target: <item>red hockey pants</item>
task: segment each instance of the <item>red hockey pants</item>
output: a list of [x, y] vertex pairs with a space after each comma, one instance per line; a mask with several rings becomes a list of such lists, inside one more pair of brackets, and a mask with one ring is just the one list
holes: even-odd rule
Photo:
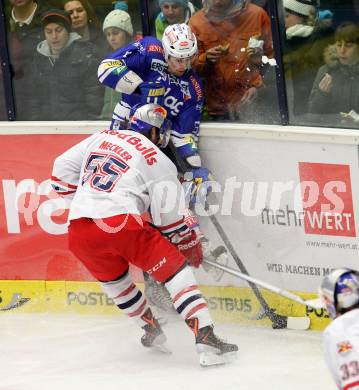
[[88, 218], [82, 218], [71, 221], [69, 227], [69, 248], [73, 252], [96, 279], [100, 281], [108, 281], [115, 280], [126, 271], [130, 263], [147, 272], [156, 280], [163, 282], [172, 276], [185, 262], [184, 256], [151, 225], [139, 216], [127, 215], [119, 215], [111, 217], [95, 220]]

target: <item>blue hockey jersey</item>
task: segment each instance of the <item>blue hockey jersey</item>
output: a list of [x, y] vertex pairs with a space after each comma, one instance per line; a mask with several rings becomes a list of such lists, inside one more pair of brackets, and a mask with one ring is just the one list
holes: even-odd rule
[[116, 128], [116, 123], [121, 123], [128, 118], [131, 106], [141, 102], [141, 96], [134, 91], [143, 81], [162, 81], [166, 88], [164, 105], [168, 112], [168, 118], [172, 123], [172, 133], [175, 137], [182, 138], [192, 136], [197, 142], [201, 113], [204, 101], [204, 91], [202, 83], [198, 75], [190, 69], [179, 77], [167, 73], [167, 64], [164, 57], [162, 43], [154, 37], [146, 37], [114, 52], [101, 62], [98, 73], [99, 79], [101, 83], [122, 93], [122, 99], [116, 106], [113, 116], [113, 127]]

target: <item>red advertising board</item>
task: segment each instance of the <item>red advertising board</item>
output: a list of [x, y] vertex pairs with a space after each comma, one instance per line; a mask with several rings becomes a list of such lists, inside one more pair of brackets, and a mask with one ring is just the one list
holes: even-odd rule
[[88, 135], [53, 135], [1, 135], [0, 180], [0, 233], [1, 237], [0, 246], [0, 279], [51, 280], [94, 280], [91, 276], [67, 249], [66, 221], [67, 213], [63, 208], [63, 203], [52, 190], [49, 180], [51, 176], [52, 164], [55, 157]]
[[304, 226], [306, 234], [310, 234], [340, 236], [356, 237], [350, 171], [350, 165], [317, 163], [307, 162], [299, 162], [299, 172], [302, 190], [302, 195], [304, 214]]

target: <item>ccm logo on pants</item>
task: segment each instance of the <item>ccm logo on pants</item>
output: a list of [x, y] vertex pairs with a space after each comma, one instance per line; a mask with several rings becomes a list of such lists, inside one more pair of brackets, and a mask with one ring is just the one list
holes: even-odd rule
[[152, 273], [157, 271], [167, 262], [165, 256], [162, 260], [153, 267], [151, 269], [147, 270], [147, 273], [151, 275]]

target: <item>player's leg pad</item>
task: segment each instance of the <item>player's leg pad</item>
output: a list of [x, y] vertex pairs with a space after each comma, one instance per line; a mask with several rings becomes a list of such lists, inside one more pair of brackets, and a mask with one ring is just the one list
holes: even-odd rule
[[116, 280], [107, 282], [101, 282], [102, 287], [107, 294], [123, 312], [133, 319], [142, 327], [147, 324], [142, 317], [143, 315], [149, 307], [147, 301], [141, 291], [137, 287], [134, 283], [128, 271], [126, 273]]
[[193, 317], [198, 318], [201, 327], [213, 324], [206, 302], [198, 288], [193, 272], [189, 266], [185, 266], [168, 281], [164, 283], [171, 296], [174, 307], [184, 320], [187, 320]]

